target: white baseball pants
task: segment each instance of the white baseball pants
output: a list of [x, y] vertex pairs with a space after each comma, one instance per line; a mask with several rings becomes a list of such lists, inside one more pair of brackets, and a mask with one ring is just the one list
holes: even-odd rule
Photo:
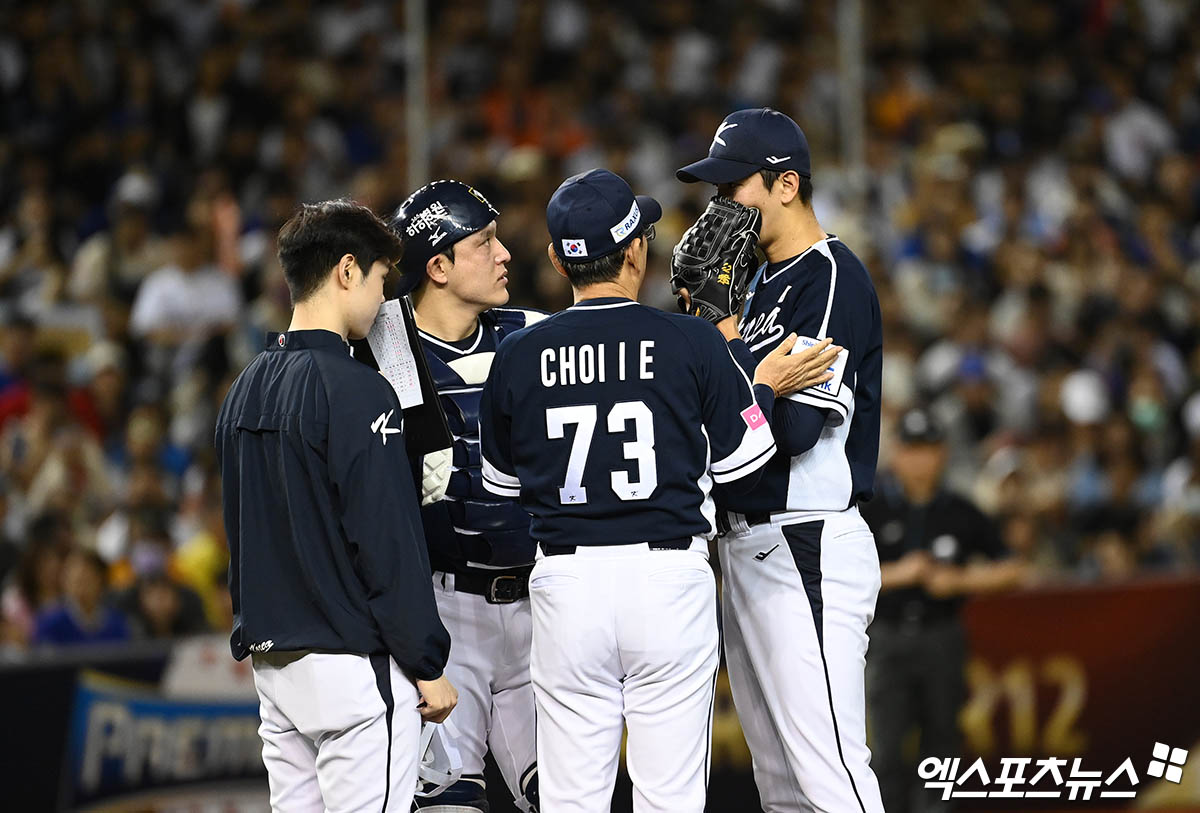
[[879, 563], [872, 533], [855, 507], [843, 512], [776, 514], [769, 523], [749, 526], [740, 515], [730, 514], [731, 530], [719, 543], [723, 580], [724, 641], [733, 700], [752, 756], [754, 774], [764, 811], [768, 813], [884, 813], [866, 742], [864, 673], [868, 639], [866, 630], [872, 619], [880, 584]]
[[445, 673], [458, 692], [458, 703], [453, 712], [456, 745], [462, 758], [464, 776], [484, 773], [484, 759], [489, 748], [513, 797], [518, 800], [524, 795], [520, 783], [536, 760], [535, 733], [535, 707], [529, 667], [532, 631], [530, 600], [521, 600], [508, 604], [489, 604], [483, 596], [455, 591], [454, 575], [438, 572], [433, 576], [434, 592], [441, 618], [453, 641]]
[[646, 544], [581, 547], [573, 554], [538, 557], [531, 580], [533, 627], [531, 671], [537, 704], [537, 747], [542, 810], [551, 813], [607, 813], [610, 809], [624, 726], [628, 727], [627, 766], [633, 785], [633, 809], [639, 813], [700, 813], [704, 809], [710, 756], [712, 711], [719, 645], [713, 573], [707, 559], [707, 544], [698, 538], [688, 550], [650, 550]]
[[267, 767], [272, 810], [281, 813], [409, 812], [416, 787], [420, 725], [417, 690], [391, 657], [302, 651], [253, 654], [254, 681], [259, 697], [264, 762]]

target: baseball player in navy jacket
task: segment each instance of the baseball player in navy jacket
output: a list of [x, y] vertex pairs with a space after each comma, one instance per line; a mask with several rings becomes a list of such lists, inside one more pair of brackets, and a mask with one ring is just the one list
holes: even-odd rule
[[223, 484], [224, 515], [230, 550], [230, 583], [235, 621], [230, 645], [237, 660], [252, 656], [273, 811], [409, 811], [416, 785], [421, 720], [442, 721], [457, 702], [455, 690], [443, 675], [451, 641], [438, 616], [429, 578], [429, 567], [396, 396], [383, 377], [352, 358], [346, 340], [366, 335], [383, 300], [383, 278], [400, 256], [403, 245], [370, 210], [344, 200], [304, 206], [280, 231], [279, 255], [295, 308], [288, 332], [268, 335], [267, 345], [232, 385], [217, 417], [216, 444]]

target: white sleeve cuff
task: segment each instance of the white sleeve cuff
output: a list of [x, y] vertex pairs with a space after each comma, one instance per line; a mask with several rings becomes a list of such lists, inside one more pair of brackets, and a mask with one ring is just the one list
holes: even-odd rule
[[508, 474], [498, 469], [485, 457], [481, 457], [482, 476], [484, 488], [490, 492], [500, 496], [516, 498], [520, 496], [521, 485], [519, 480], [516, 476]]
[[853, 397], [853, 392], [850, 387], [842, 385], [835, 396], [825, 391], [819, 385], [785, 396], [787, 399], [829, 411], [828, 422], [833, 426], [840, 426], [849, 415]]
[[773, 435], [766, 424], [755, 429], [746, 428], [741, 442], [734, 452], [721, 460], [713, 463], [710, 467], [713, 479], [717, 483], [725, 483], [739, 479], [764, 466], [777, 450]]

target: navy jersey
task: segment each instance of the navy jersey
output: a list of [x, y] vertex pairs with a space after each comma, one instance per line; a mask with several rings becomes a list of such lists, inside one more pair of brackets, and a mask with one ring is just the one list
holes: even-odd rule
[[222, 478], [224, 518], [230, 552], [230, 587], [235, 617], [230, 647], [239, 661], [252, 652], [311, 649], [359, 654], [389, 653], [411, 678], [430, 679], [440, 676], [449, 652], [450, 639], [437, 614], [413, 481], [400, 424], [401, 407], [386, 379], [353, 359], [340, 335], [322, 329], [269, 335], [267, 350], [256, 357], [233, 383], [219, 411], [216, 428], [216, 450]]
[[824, 411], [827, 420], [816, 444], [802, 455], [790, 456], [780, 452], [770, 461], [753, 493], [723, 497], [721, 507], [744, 513], [795, 511], [841, 511], [872, 496], [878, 452], [882, 364], [882, 322], [877, 295], [865, 266], [845, 244], [831, 235], [792, 259], [762, 267], [740, 324], [740, 332], [756, 359], [760, 361], [791, 332], [818, 341], [828, 336], [846, 349], [833, 380], [787, 396], [789, 400]]
[[518, 498], [533, 517], [532, 536], [542, 543], [576, 545], [607, 545], [671, 540], [715, 534], [715, 508], [710, 493], [713, 482], [731, 483], [758, 471], [776, 450], [771, 428], [756, 401], [749, 379], [735, 362], [724, 339], [712, 324], [686, 315], [664, 313], [621, 297], [585, 300], [503, 340], [480, 405], [484, 485], [494, 493]]
[[530, 516], [517, 503], [484, 490], [479, 450], [479, 402], [498, 346], [505, 336], [545, 318], [543, 311], [497, 308], [481, 313], [475, 332], [463, 341], [447, 342], [420, 330], [419, 335], [453, 438], [453, 459], [451, 475], [444, 498], [421, 509], [433, 569], [454, 572], [467, 566], [507, 567], [533, 563], [535, 550], [529, 536]]

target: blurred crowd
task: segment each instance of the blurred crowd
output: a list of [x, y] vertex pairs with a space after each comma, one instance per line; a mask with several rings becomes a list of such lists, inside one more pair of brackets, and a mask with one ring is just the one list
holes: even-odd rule
[[[455, 177], [478, 185], [501, 210], [500, 235], [510, 248], [513, 302], [554, 310], [570, 303], [569, 290], [545, 260], [544, 204], [563, 177], [606, 165], [664, 203], [661, 248], [675, 241], [713, 191], [676, 183], [672, 170], [705, 154], [716, 126], [731, 109], [769, 104], [797, 118], [812, 144], [816, 212], [871, 268], [885, 317], [884, 468], [895, 417], [912, 404], [930, 406], [953, 441], [949, 480], [998, 520], [1006, 546], [1045, 579], [1121, 580], [1143, 572], [1195, 570], [1200, 553], [1200, 4], [1194, 0], [882, 0], [865, 3], [865, 172], [848, 163], [840, 125], [835, 4], [794, 0], [447, 0], [429, 5], [431, 177]], [[226, 556], [211, 439], [214, 414], [230, 381], [261, 345], [263, 331], [287, 327], [290, 301], [274, 255], [274, 234], [298, 203], [348, 195], [386, 215], [408, 194], [404, 85], [407, 44], [402, 3], [221, 0], [49, 2], [0, 6], [0, 640], [7, 647], [178, 635], [230, 627]], [[647, 302], [672, 308], [663, 250], [653, 257]]]

